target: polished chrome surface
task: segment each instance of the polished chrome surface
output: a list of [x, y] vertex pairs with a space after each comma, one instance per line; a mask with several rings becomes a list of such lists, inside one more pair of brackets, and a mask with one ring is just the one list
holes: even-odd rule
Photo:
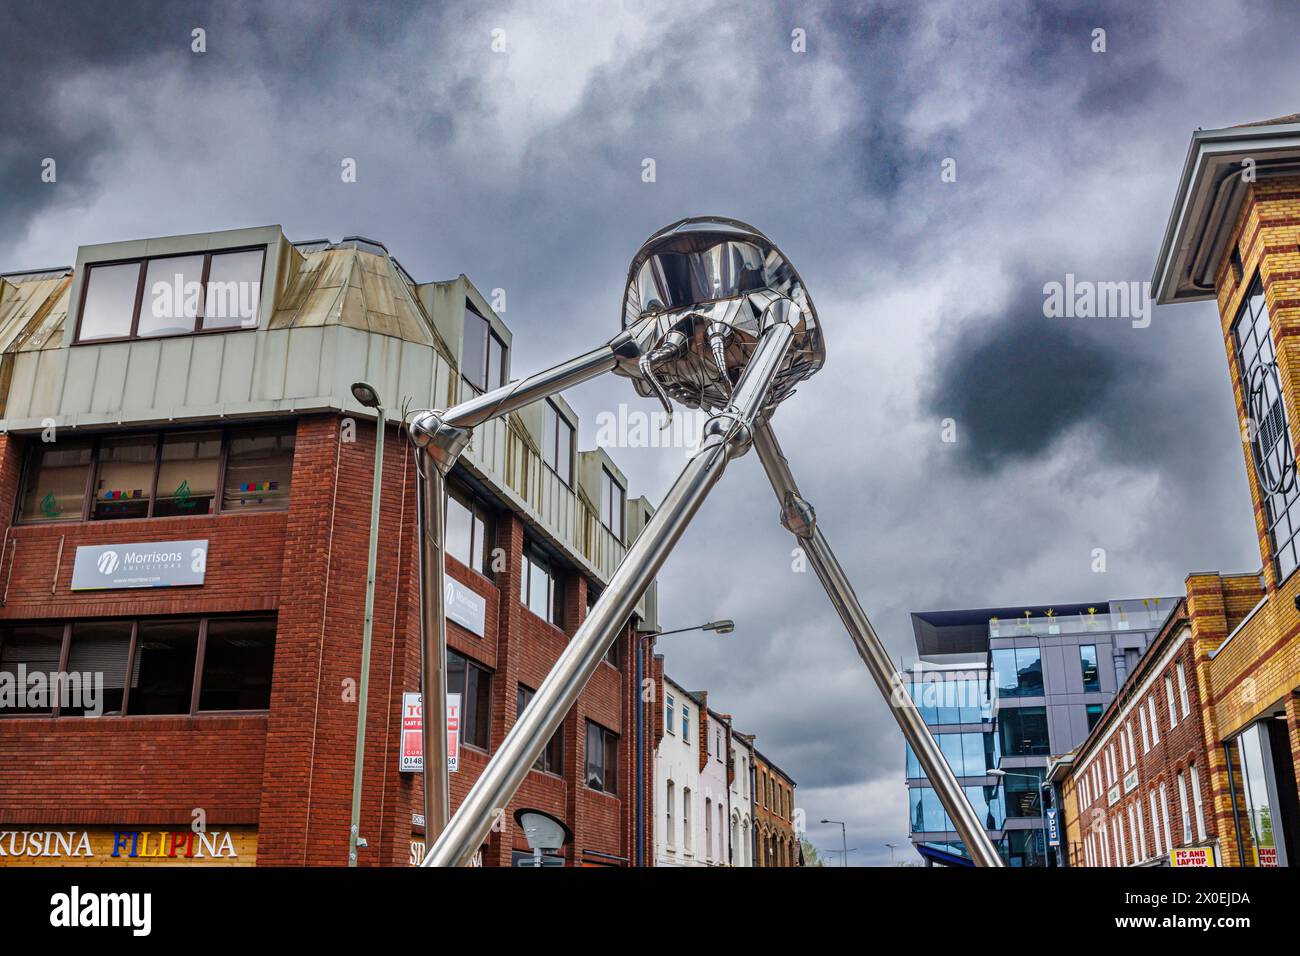
[[761, 335], [774, 324], [790, 323], [794, 338], [766, 403], [770, 409], [785, 399], [799, 382], [816, 372], [824, 362], [824, 343], [814, 306], [796, 270], [770, 239], [749, 224], [714, 216], [682, 220], [656, 233], [642, 247], [632, 262], [623, 299], [623, 325], [642, 348], [639, 362], [620, 362], [618, 372], [631, 378], [641, 395], [657, 398], [671, 416], [673, 400], [691, 408], [724, 408]]
[[792, 329], [784, 324], [773, 328], [761, 341], [753, 359], [737, 386], [732, 403], [706, 423], [704, 438], [657, 511], [633, 543], [620, 566], [530, 702], [493, 755], [452, 820], [431, 847], [421, 866], [467, 866], [542, 752], [628, 620], [640, 596], [653, 579], [713, 486], [717, 483], [731, 457], [743, 453], [753, 422], [764, 406], [775, 372], [790, 346]]
[[801, 495], [769, 423], [757, 427], [752, 443], [782, 506], [782, 523], [796, 536], [906, 738], [976, 865], [998, 867], [1005, 865], [966, 796], [863, 609], [849, 581], [816, 521], [815, 512]]
[[424, 453], [416, 448], [417, 482], [417, 532], [420, 538], [418, 553], [420, 581], [421, 642], [422, 748], [424, 762], [423, 785], [426, 842], [431, 841], [445, 828], [450, 815], [450, 800], [446, 722], [446, 629], [444, 575], [445, 478], [442, 470], [420, 460]]

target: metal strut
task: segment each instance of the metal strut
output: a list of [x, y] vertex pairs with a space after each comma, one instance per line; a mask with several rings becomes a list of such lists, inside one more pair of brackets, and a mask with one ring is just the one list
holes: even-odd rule
[[848, 578], [817, 523], [814, 508], [802, 497], [770, 424], [765, 422], [756, 429], [752, 443], [782, 507], [781, 523], [796, 536], [906, 738], [976, 865], [998, 867], [1005, 865], [948, 764], [863, 609]]

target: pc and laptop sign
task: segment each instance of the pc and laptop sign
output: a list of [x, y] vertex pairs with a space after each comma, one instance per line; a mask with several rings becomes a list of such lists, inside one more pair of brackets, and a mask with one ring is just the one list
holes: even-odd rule
[[78, 546], [72, 573], [71, 591], [81, 591], [204, 585], [208, 547], [207, 539]]

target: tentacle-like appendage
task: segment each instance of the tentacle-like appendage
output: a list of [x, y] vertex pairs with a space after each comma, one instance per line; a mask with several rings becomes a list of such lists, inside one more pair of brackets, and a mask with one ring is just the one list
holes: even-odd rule
[[731, 384], [728, 374], [725, 354], [726, 350], [726, 340], [732, 330], [732, 326], [722, 322], [711, 322], [706, 331], [706, 336], [711, 350], [712, 356], [718, 369], [721, 384], [726, 390], [729, 397], [731, 393]]
[[666, 411], [666, 420], [661, 430], [667, 429], [671, 424], [673, 417], [673, 405], [663, 385], [659, 380], [655, 372], [654, 366], [660, 363], [678, 358], [685, 352], [688, 342], [687, 338], [681, 331], [671, 330], [662, 337], [658, 345], [640, 358], [638, 367], [642, 375], [651, 386]]

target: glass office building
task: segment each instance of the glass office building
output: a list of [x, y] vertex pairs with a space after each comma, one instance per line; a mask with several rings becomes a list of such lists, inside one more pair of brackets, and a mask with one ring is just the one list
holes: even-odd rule
[[[1068, 752], [1083, 740], [1178, 601], [1177, 597], [1060, 605], [917, 612], [911, 614], [918, 657], [908, 670], [912, 695], [974, 807], [1009, 866], [1057, 865], [1060, 858], [1045, 845], [1043, 806], [1053, 807], [1053, 795], [1041, 791], [1050, 756]], [[968, 865], [968, 855], [909, 746], [906, 755], [910, 838], [928, 864]]]

